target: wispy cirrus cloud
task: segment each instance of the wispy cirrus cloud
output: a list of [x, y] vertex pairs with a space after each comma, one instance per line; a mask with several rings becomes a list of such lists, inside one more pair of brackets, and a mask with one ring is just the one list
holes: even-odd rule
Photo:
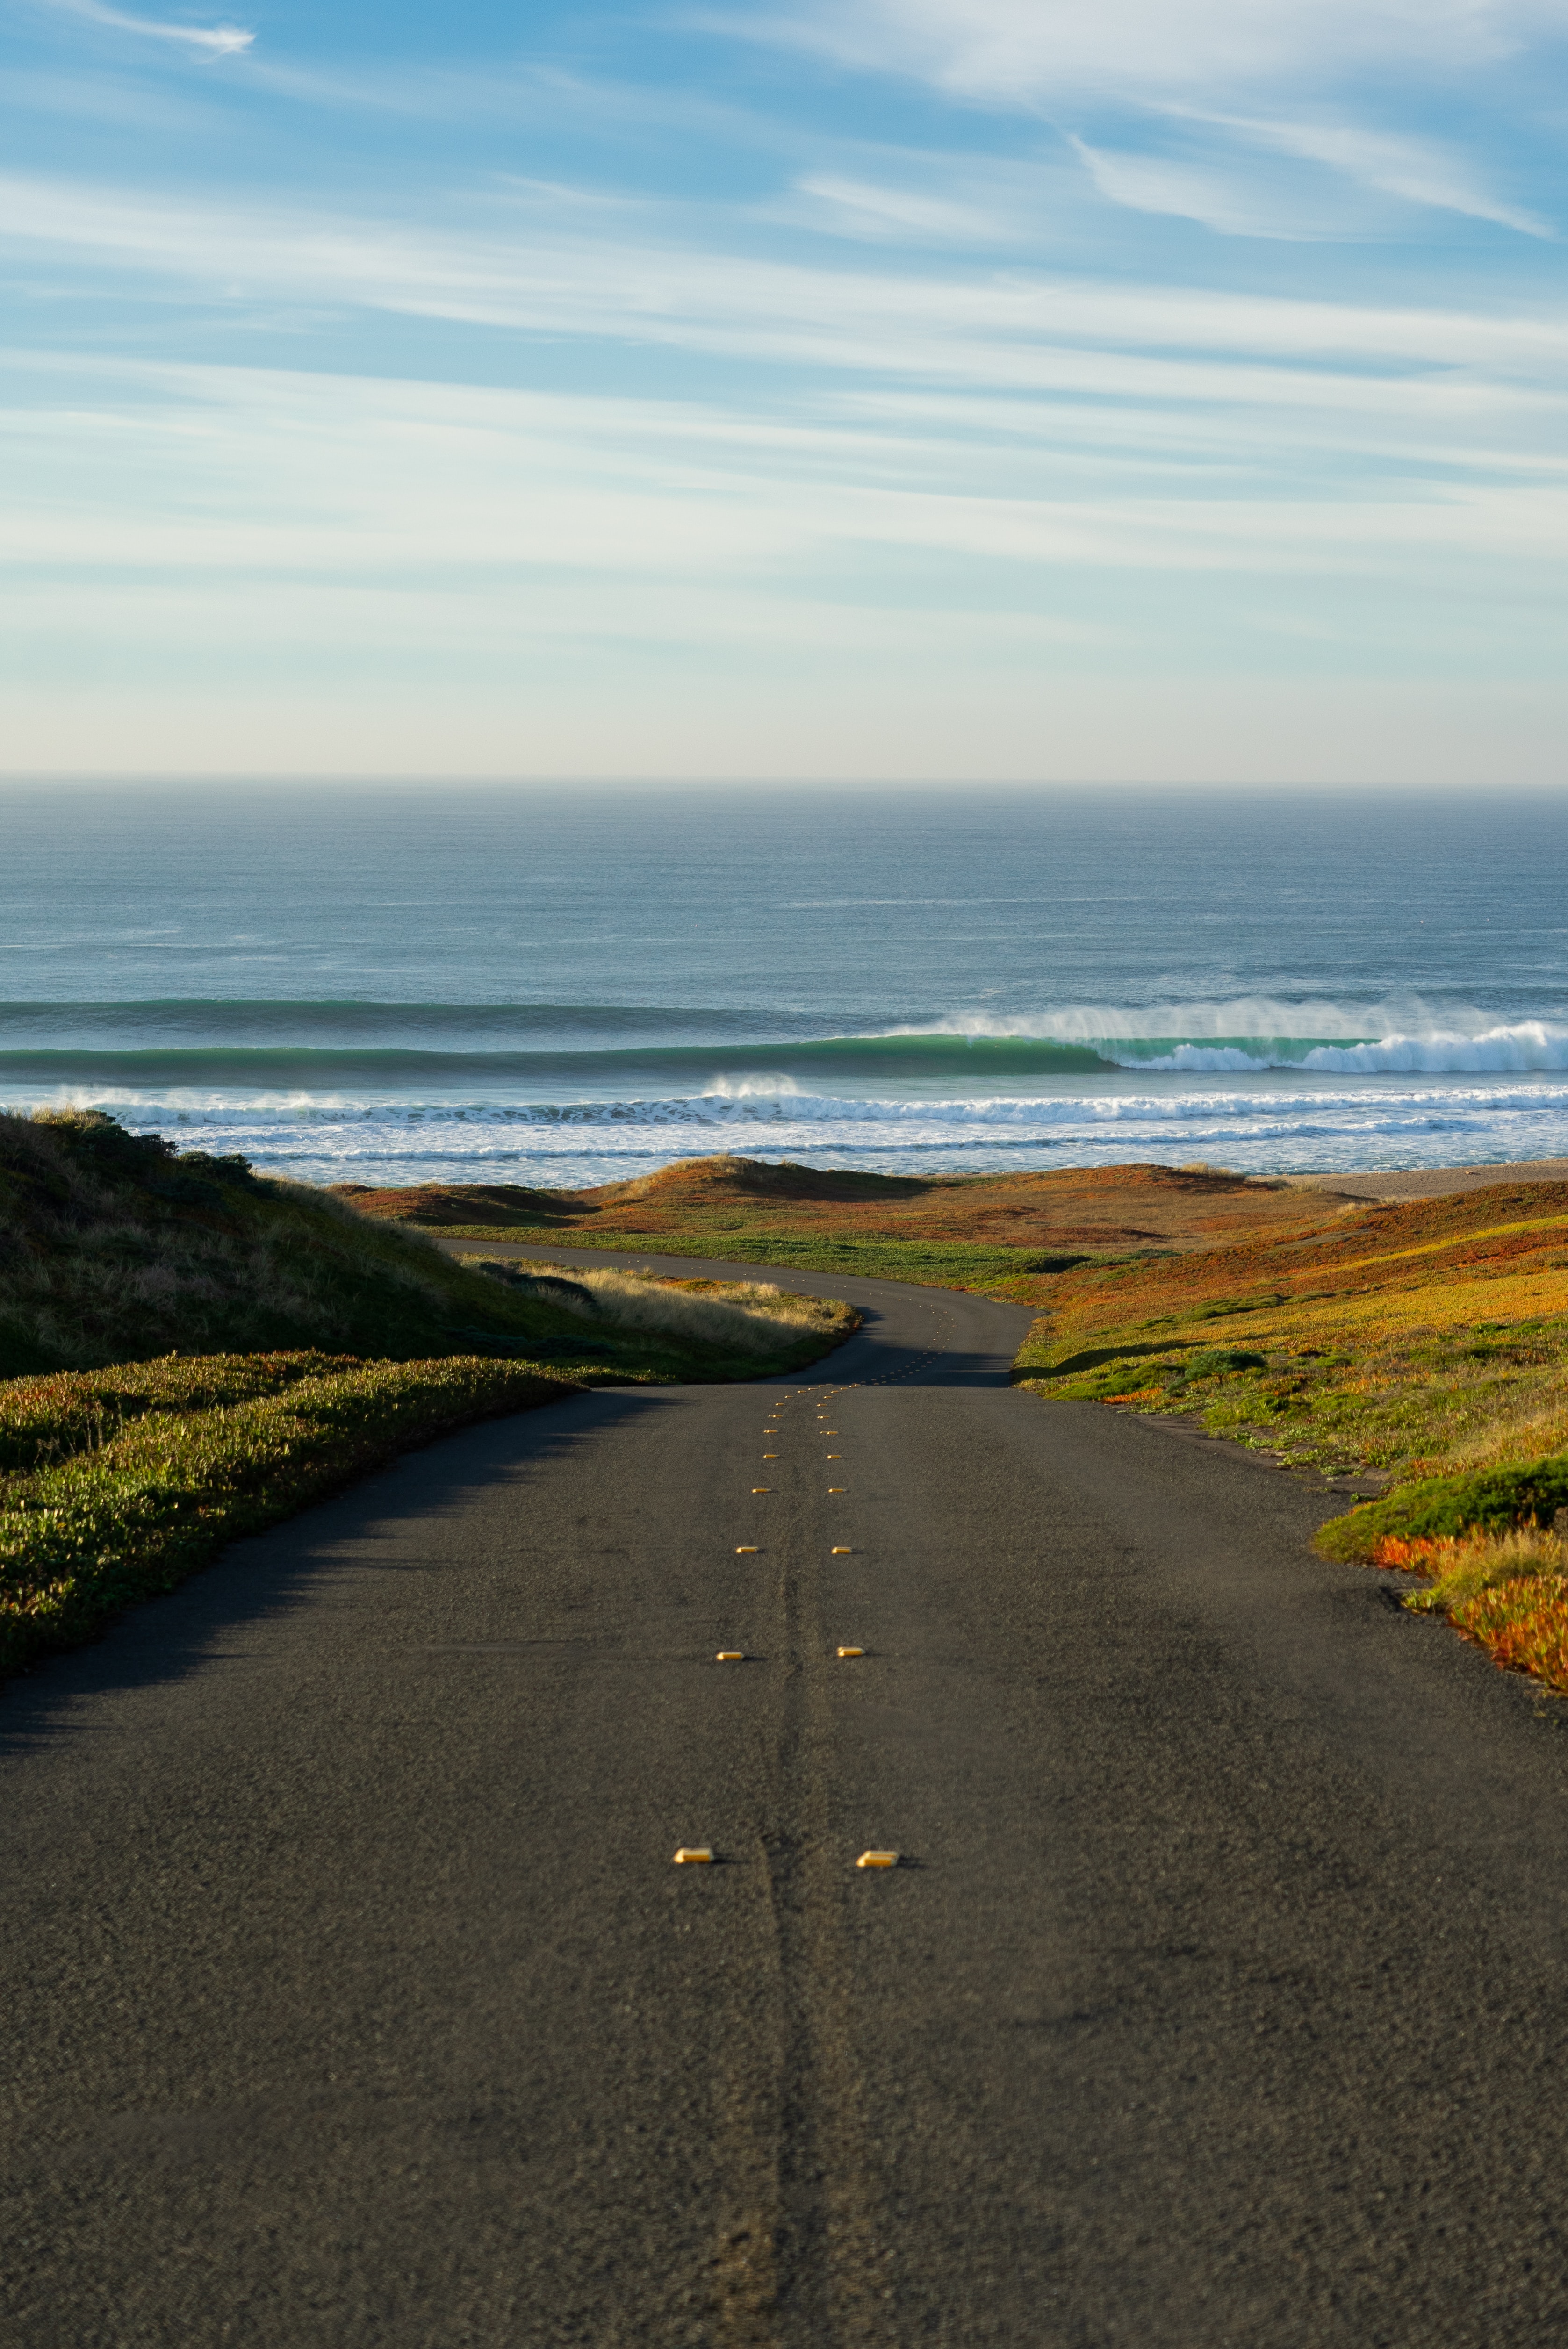
[[[1408, 207], [1449, 212], [1544, 240], [1556, 236], [1550, 222], [1498, 195], [1467, 160], [1428, 140], [1375, 131], [1348, 124], [1249, 118], [1180, 108], [1161, 109], [1140, 146], [1114, 145], [1068, 132], [1068, 141], [1103, 197], [1130, 210], [1194, 219], [1221, 233], [1294, 239], [1356, 238], [1368, 233], [1382, 215]], [[1364, 198], [1377, 200], [1369, 213]]]
[[[914, 77], [968, 101], [1044, 114], [1068, 130], [1102, 195], [1130, 209], [1191, 218], [1226, 233], [1311, 237], [1365, 228], [1325, 191], [1331, 181], [1406, 206], [1452, 212], [1533, 236], [1552, 235], [1550, 225], [1507, 192], [1512, 158], [1506, 140], [1495, 164], [1466, 150], [1462, 141], [1403, 126], [1446, 86], [1462, 78], [1468, 102], [1491, 74], [1505, 73], [1533, 47], [1568, 38], [1568, 0], [804, 0], [792, 10], [731, 24], [733, 30], [816, 49], [870, 72]], [[1237, 150], [1317, 172], [1325, 186], [1270, 182]], [[1169, 153], [1162, 127], [1176, 117], [1206, 153]], [[1108, 110], [1123, 121], [1119, 140], [1088, 129]], [[1486, 129], [1471, 121], [1466, 134], [1486, 142]]]
[[1334, 122], [1259, 119], [1188, 110], [1189, 119], [1210, 124], [1260, 148], [1326, 167], [1400, 201], [1494, 222], [1530, 235], [1549, 238], [1555, 233], [1543, 219], [1499, 197], [1469, 162], [1437, 140]]
[[213, 26], [145, 18], [103, 4], [103, 0], [51, 0], [57, 10], [119, 32], [175, 44], [211, 58], [243, 54], [253, 46], [255, 36], [254, 31], [225, 24]]
[[[1431, 70], [1466, 70], [1500, 64], [1539, 37], [1568, 31], [1564, 0], [1099, 0], [1090, 8], [1078, 0], [804, 0], [804, 5], [751, 22], [751, 30], [810, 45], [863, 67], [914, 73], [963, 93], [1004, 100], [1113, 94], [1155, 98], [1276, 85], [1283, 77], [1308, 87], [1395, 66]], [[730, 30], [747, 30], [745, 21], [731, 18]]]
[[1188, 366], [1211, 367], [1203, 391], [1224, 379], [1259, 398], [1304, 365], [1314, 401], [1452, 403], [1461, 412], [1486, 377], [1560, 400], [1568, 367], [1568, 320], [1555, 303], [1511, 310], [1351, 302], [1042, 272], [815, 266], [661, 235], [656, 209], [618, 208], [601, 234], [562, 226], [557, 188], [535, 206], [523, 200], [476, 208], [466, 229], [316, 207], [161, 197], [133, 188], [16, 173], [0, 175], [0, 243], [17, 269], [30, 253], [47, 261], [53, 282], [72, 261], [94, 270], [108, 266], [229, 302], [286, 299], [632, 344], [668, 343], [845, 369], [1012, 385], [1075, 383], [1088, 353], [1144, 351], [1169, 391]]

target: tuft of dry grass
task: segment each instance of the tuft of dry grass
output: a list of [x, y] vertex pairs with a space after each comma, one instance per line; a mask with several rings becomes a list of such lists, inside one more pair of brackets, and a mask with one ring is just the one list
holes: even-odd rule
[[1500, 1532], [1474, 1532], [1456, 1537], [1382, 1537], [1372, 1552], [1372, 1564], [1431, 1578], [1427, 1588], [1412, 1595], [1405, 1603], [1415, 1611], [1448, 1613], [1494, 1585], [1541, 1577], [1568, 1579], [1568, 1545], [1556, 1534], [1532, 1522]]
[[565, 1309], [607, 1321], [622, 1329], [667, 1332], [690, 1344], [713, 1348], [721, 1352], [774, 1356], [794, 1351], [803, 1337], [840, 1339], [859, 1325], [859, 1315], [844, 1302], [802, 1296], [766, 1283], [686, 1283], [606, 1268], [587, 1268], [536, 1263], [514, 1269], [514, 1261], [464, 1256], [462, 1262], [510, 1279], [515, 1288], [544, 1294]]
[[1500, 1668], [1524, 1673], [1556, 1692], [1568, 1693], [1568, 1584], [1555, 1578], [1532, 1577], [1490, 1587], [1449, 1611], [1449, 1620], [1459, 1631], [1489, 1652]]

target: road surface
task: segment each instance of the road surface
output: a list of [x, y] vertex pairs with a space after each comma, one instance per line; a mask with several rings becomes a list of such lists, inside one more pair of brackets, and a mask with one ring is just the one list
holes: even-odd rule
[[[87, 1651], [13, 1684], [0, 1705], [0, 1839], [5, 1914], [0, 2338], [30, 2349], [482, 2349], [1024, 2344], [1024, 2349], [1504, 2349], [1567, 2339], [1568, 1749], [1556, 1709], [1437, 1626], [1400, 1614], [1382, 1576], [1315, 1560], [1306, 1537], [1337, 1502], [1251, 1460], [1089, 1405], [1045, 1405], [1005, 1382], [1023, 1314], [950, 1293], [790, 1275], [867, 1305], [867, 1330], [806, 1375], [761, 1387], [605, 1391], [452, 1438], [255, 1541]], [[678, 1846], [711, 1847], [713, 1865], [672, 1866]]]

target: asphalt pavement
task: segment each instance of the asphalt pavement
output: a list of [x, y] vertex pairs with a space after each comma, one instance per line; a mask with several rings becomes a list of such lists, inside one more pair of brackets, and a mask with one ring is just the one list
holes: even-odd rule
[[607, 1389], [448, 1439], [255, 1541], [86, 1650], [11, 1684], [1, 1702], [0, 2339], [21, 2349], [621, 2349], [1045, 2344], [1054, 2349], [1504, 2349], [1567, 2340], [1568, 1748], [1558, 1707], [1397, 1603], [1386, 1577], [1316, 1559], [1307, 1539], [1335, 1499], [1257, 1461], [1092, 1405], [1048, 1404], [1007, 1384], [1024, 1313], [955, 1293], [789, 1273], [864, 1306], [866, 1330], [802, 1377], [737, 1388]]

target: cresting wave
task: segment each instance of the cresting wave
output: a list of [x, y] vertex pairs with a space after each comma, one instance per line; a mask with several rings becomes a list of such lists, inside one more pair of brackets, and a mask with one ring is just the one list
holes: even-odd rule
[[585, 1185], [682, 1156], [725, 1149], [909, 1172], [1128, 1158], [1214, 1158], [1258, 1172], [1556, 1156], [1568, 1151], [1568, 1023], [1397, 999], [1355, 1004], [1248, 997], [1221, 1001], [1086, 1007], [1036, 1017], [947, 1014], [836, 1034], [797, 1014], [581, 1005], [200, 1002], [0, 1005], [0, 1102], [101, 1105], [130, 1123], [313, 1180], [506, 1179]]
[[1052, 1080], [1104, 1071], [1239, 1074], [1290, 1070], [1331, 1075], [1568, 1073], [1568, 1026], [1524, 1019], [1480, 1029], [1435, 1028], [1371, 1036], [1235, 1033], [1196, 1038], [1178, 1032], [1102, 1036], [1091, 1042], [927, 1030], [780, 1042], [677, 1044], [519, 1050], [316, 1044], [0, 1047], [0, 1090], [55, 1085], [339, 1092], [361, 1088], [393, 1093], [432, 1084], [481, 1092], [513, 1086], [535, 1089], [692, 1087], [719, 1093], [765, 1081], [953, 1081], [971, 1084]]

